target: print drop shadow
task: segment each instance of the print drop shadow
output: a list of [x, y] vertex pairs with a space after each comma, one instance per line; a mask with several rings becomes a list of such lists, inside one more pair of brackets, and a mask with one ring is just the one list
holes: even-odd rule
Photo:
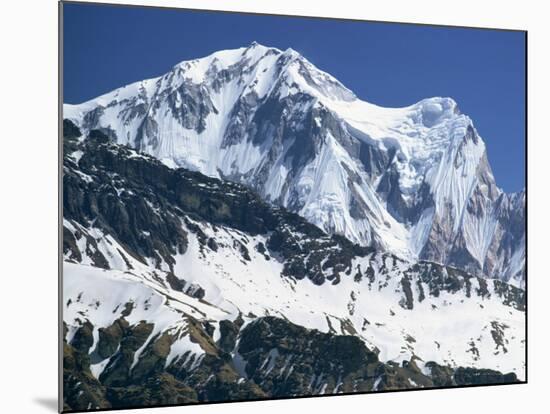
[[34, 401], [36, 404], [48, 409], [49, 411], [53, 412], [57, 412], [58, 410], [58, 403], [57, 398], [46, 398], [41, 397], [37, 398], [34, 398]]

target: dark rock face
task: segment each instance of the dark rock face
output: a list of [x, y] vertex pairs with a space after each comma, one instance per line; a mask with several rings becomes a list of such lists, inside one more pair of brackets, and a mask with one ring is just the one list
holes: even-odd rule
[[[521, 311], [525, 311], [525, 291], [519, 288], [504, 283], [498, 280], [486, 279], [474, 276], [459, 269], [448, 267], [434, 263], [426, 262], [419, 262], [404, 272], [405, 276], [403, 283], [410, 286], [410, 280], [415, 280], [410, 276], [417, 275], [417, 282], [421, 282], [428, 287], [428, 291], [420, 290], [420, 295], [417, 299], [420, 303], [423, 299], [424, 295], [428, 295], [438, 297], [442, 291], [453, 293], [463, 290], [468, 298], [475, 295], [482, 297], [486, 297], [491, 296], [487, 287], [490, 283], [494, 290], [493, 294], [498, 296], [505, 304]], [[406, 302], [407, 308], [412, 309], [415, 299], [412, 295], [405, 292]], [[472, 285], [474, 280], [480, 287], [473, 289]]]
[[[223, 321], [223, 339], [216, 343], [197, 321], [190, 320], [190, 334], [206, 353], [197, 367], [189, 369], [189, 364], [182, 364], [177, 361], [165, 366], [172, 339], [168, 334], [159, 335], [149, 342], [135, 368], [129, 369], [137, 348], [142, 344], [151, 327], [141, 323], [132, 327], [123, 319], [102, 332], [102, 345], [118, 343], [118, 349], [97, 381], [90, 373], [90, 358], [86, 352], [91, 343], [91, 327], [85, 325], [79, 330], [70, 343], [64, 342], [64, 375], [65, 407], [67, 411], [95, 408], [125, 408], [155, 405], [190, 404], [200, 402], [299, 396], [464, 385], [510, 383], [518, 381], [514, 374], [504, 374], [491, 370], [468, 368], [453, 369], [430, 362], [426, 363], [431, 375], [422, 374], [414, 358], [401, 364], [389, 363], [385, 364], [356, 337], [321, 333], [315, 330], [309, 330], [279, 318], [265, 317], [257, 319], [241, 330], [239, 322]], [[245, 360], [244, 373], [240, 367]]]
[[485, 369], [459, 368], [455, 372], [453, 378], [457, 385], [488, 384], [494, 384], [509, 383], [517, 381], [517, 379], [514, 374], [504, 374], [504, 375], [497, 371]]
[[73, 141], [74, 143], [74, 140], [82, 135], [81, 132], [77, 126], [72, 122], [70, 120], [64, 119], [63, 122], [63, 131], [64, 141]]
[[[166, 367], [166, 361], [174, 338], [165, 333], [152, 338], [141, 354], [137, 364], [132, 365], [136, 351], [141, 348], [153, 330], [153, 325], [140, 323], [131, 327], [123, 317], [106, 329], [100, 330], [100, 341], [98, 345], [98, 355], [90, 357], [87, 353], [92, 342], [91, 326], [85, 325], [76, 332], [70, 343], [64, 341], [64, 402], [66, 411], [91, 409], [124, 408], [157, 405], [187, 404], [202, 401], [224, 401], [236, 399], [255, 399], [267, 397], [265, 393], [251, 382], [238, 383], [239, 376], [235, 371], [229, 355], [217, 347], [207, 332], [196, 320], [189, 319], [189, 334], [194, 342], [199, 343], [206, 353], [199, 366], [191, 369], [185, 361], [176, 360]], [[90, 372], [90, 364], [94, 358], [99, 362], [109, 357], [109, 362], [97, 380]]]
[[514, 374], [503, 375], [495, 371], [469, 368], [459, 368], [455, 370], [429, 361], [426, 365], [433, 373], [427, 376], [419, 369], [415, 358], [400, 364], [380, 362], [376, 354], [368, 349], [361, 340], [354, 336], [342, 336], [322, 333], [295, 325], [281, 319], [267, 317], [258, 319], [241, 331], [238, 352], [246, 361], [246, 375], [249, 380], [254, 380], [262, 389], [273, 391], [271, 395], [279, 397], [284, 396], [360, 392], [475, 384], [479, 381], [487, 383], [509, 383], [518, 381]]
[[[134, 188], [135, 192], [129, 190], [128, 181], [144, 175], [153, 174], [152, 170], [146, 168], [146, 163], [141, 170], [135, 165], [118, 165], [124, 170], [108, 169], [98, 170], [97, 166], [103, 162], [107, 165], [116, 166], [117, 156], [109, 151], [108, 138], [99, 131], [94, 131], [85, 145], [84, 149], [95, 149], [104, 148], [105, 151], [86, 151], [76, 166], [69, 156], [65, 157], [63, 182], [64, 190], [64, 217], [71, 222], [80, 223], [95, 222], [95, 226], [110, 234], [119, 242], [140, 257], [161, 257], [170, 264], [172, 260], [171, 256], [186, 249], [187, 241], [186, 235], [181, 229], [180, 222], [174, 210], [147, 188]], [[99, 257], [100, 267], [106, 267], [107, 259]], [[79, 172], [90, 173], [93, 179], [87, 180]], [[66, 251], [71, 250], [71, 241], [69, 237], [65, 246]], [[92, 251], [98, 251], [93, 245], [94, 241], [90, 237], [89, 241]], [[144, 192], [148, 192], [149, 203], [145, 201]], [[75, 236], [79, 239], [78, 232]], [[170, 181], [164, 181], [169, 185]]]
[[342, 392], [355, 381], [358, 373], [365, 370], [367, 365], [377, 361], [376, 355], [367, 349], [361, 340], [354, 336], [339, 336], [311, 331], [277, 318], [268, 317], [257, 320], [242, 330], [237, 351], [246, 361], [246, 375], [263, 389], [268, 390], [275, 396], [301, 395], [331, 393], [335, 390]]

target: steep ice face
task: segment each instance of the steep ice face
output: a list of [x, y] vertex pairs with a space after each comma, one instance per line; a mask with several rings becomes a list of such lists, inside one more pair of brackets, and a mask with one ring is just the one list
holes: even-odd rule
[[[378, 246], [408, 258], [422, 258], [455, 265], [473, 272], [513, 280], [521, 280], [521, 238], [524, 231], [523, 226], [514, 226], [514, 234], [509, 234], [510, 215], [498, 213], [496, 203], [502, 193], [495, 183], [487, 159], [485, 146], [468, 116], [461, 114], [452, 98], [428, 98], [406, 108], [383, 108], [361, 100], [332, 76], [320, 70], [291, 48], [283, 51], [254, 43], [245, 48], [220, 51], [203, 58], [179, 63], [161, 77], [132, 84], [80, 105], [64, 105], [64, 117], [72, 119], [84, 132], [99, 128], [116, 141], [157, 157], [169, 166], [195, 170], [211, 176], [241, 182], [256, 190], [263, 198], [300, 214], [327, 232], [341, 234], [358, 244]], [[501, 239], [513, 239], [503, 251]]]
[[[365, 144], [394, 155], [390, 165], [397, 172], [399, 188], [406, 198], [415, 194], [425, 181], [441, 199], [452, 197], [456, 200], [464, 198], [462, 194], [454, 195], [451, 183], [457, 170], [471, 181], [473, 173], [485, 148], [481, 140], [466, 142], [465, 137], [473, 127], [471, 120], [466, 116], [459, 113], [456, 103], [451, 98], [430, 98], [406, 108], [383, 108], [358, 100], [351, 102], [324, 102], [327, 106], [340, 115], [346, 124], [351, 135]], [[454, 164], [454, 169], [446, 168]]]

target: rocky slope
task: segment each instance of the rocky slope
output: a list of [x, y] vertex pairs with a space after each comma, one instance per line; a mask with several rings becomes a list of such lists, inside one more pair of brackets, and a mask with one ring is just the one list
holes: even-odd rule
[[269, 204], [246, 187], [183, 169], [171, 169], [156, 159], [114, 143], [102, 131], [92, 130], [85, 137], [71, 121], [65, 121], [63, 194], [64, 220], [64, 401], [66, 410], [184, 403], [485, 383], [506, 383], [524, 379], [524, 292], [504, 282], [476, 277], [461, 270], [429, 262], [413, 262], [327, 234], [298, 215]]
[[72, 119], [84, 132], [98, 128], [115, 141], [156, 157], [171, 167], [184, 167], [214, 177], [242, 183], [257, 192], [263, 199], [297, 213], [330, 234], [341, 234], [353, 242], [390, 251], [404, 258], [429, 260], [458, 267], [471, 273], [497, 278], [523, 287], [525, 254], [524, 194], [505, 194], [497, 187], [488, 162], [485, 145], [468, 116], [461, 114], [456, 102], [449, 98], [430, 98], [406, 108], [384, 108], [362, 101], [332, 76], [320, 70], [292, 49], [284, 51], [252, 43], [249, 47], [217, 52], [207, 57], [179, 63], [163, 76], [129, 85], [79, 105], [64, 105], [64, 117]]
[[[64, 376], [65, 396], [64, 407], [66, 411], [78, 410], [190, 404], [194, 403], [239, 400], [252, 400], [310, 395], [317, 395], [486, 384], [507, 384], [517, 382], [516, 374], [503, 374], [494, 370], [471, 368], [452, 368], [432, 362], [418, 364], [418, 360], [384, 363], [355, 336], [330, 334], [304, 328], [283, 319], [272, 317], [259, 317], [242, 329], [242, 321], [224, 322], [220, 339], [215, 343], [208, 331], [208, 327], [191, 318], [187, 318], [188, 336], [205, 351], [198, 362], [186, 354], [174, 362], [168, 360], [170, 347], [176, 338], [168, 333], [158, 335], [146, 345], [145, 340], [152, 330], [152, 326], [144, 323], [130, 327], [127, 321], [122, 317], [107, 328], [100, 330], [97, 348], [89, 354], [94, 340], [91, 325], [83, 325], [70, 343], [64, 342]], [[93, 361], [103, 358], [112, 359], [114, 354], [117, 358], [98, 377], [94, 376]], [[132, 367], [132, 360], [138, 348], [145, 346], [138, 363]], [[247, 362], [245, 366], [235, 364], [234, 353]]]

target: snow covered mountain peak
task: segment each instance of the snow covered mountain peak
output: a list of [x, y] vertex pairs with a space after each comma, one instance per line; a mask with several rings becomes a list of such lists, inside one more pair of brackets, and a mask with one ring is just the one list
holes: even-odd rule
[[266, 93], [268, 91], [258, 91], [253, 87], [258, 84], [279, 83], [279, 92], [281, 97], [297, 92], [308, 93], [321, 99], [340, 99], [348, 101], [356, 99], [355, 95], [329, 74], [320, 70], [313, 65], [303, 56], [291, 47], [283, 51], [254, 42], [248, 46], [235, 49], [219, 51], [203, 58], [180, 62], [173, 70], [183, 78], [198, 84], [202, 83], [211, 84], [219, 81], [217, 75], [239, 69], [243, 75], [240, 79], [241, 83], [250, 85], [249, 90]]
[[261, 45], [253, 41], [249, 46], [232, 49], [217, 51], [205, 57], [183, 61], [174, 66], [174, 69], [190, 70], [188, 69], [193, 68], [199, 71], [206, 72], [211, 67], [216, 70], [226, 69], [242, 60], [247, 60], [252, 64], [257, 63], [258, 60], [269, 54], [273, 54], [280, 55], [282, 52], [278, 49]]
[[170, 167], [182, 167], [218, 178], [244, 183], [270, 202], [290, 209], [329, 233], [342, 234], [354, 242], [377, 247], [411, 259], [423, 258], [459, 267], [473, 273], [498, 277], [522, 285], [523, 276], [524, 226], [519, 222], [510, 232], [511, 208], [522, 210], [521, 199], [501, 200], [502, 192], [496, 184], [487, 159], [486, 148], [471, 119], [460, 111], [452, 98], [432, 97], [403, 108], [385, 108], [361, 100], [334, 77], [318, 68], [293, 49], [281, 50], [253, 43], [246, 47], [216, 52], [203, 58], [181, 62], [163, 76], [129, 85], [79, 105], [64, 105], [64, 118], [69, 118], [86, 134], [93, 129], [100, 129], [113, 140], [154, 156]]

